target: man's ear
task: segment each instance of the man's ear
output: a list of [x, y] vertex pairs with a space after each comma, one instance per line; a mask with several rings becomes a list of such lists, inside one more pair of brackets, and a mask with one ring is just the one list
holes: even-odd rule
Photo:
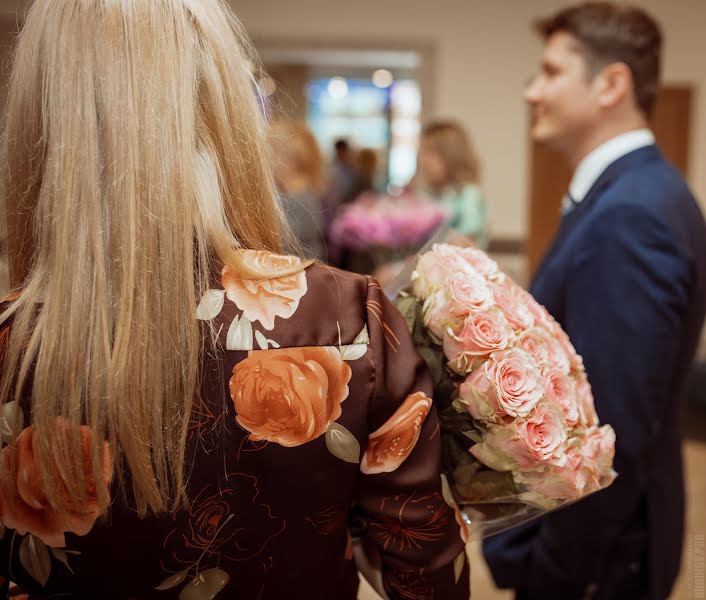
[[631, 70], [625, 63], [619, 62], [615, 62], [603, 67], [600, 72], [596, 75], [594, 83], [597, 87], [598, 101], [601, 108], [610, 108], [619, 104], [624, 101], [624, 99], [633, 95], [633, 79]]

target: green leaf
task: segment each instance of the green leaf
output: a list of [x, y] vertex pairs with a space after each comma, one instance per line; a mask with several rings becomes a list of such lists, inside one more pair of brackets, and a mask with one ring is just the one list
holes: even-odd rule
[[344, 427], [337, 423], [331, 423], [327, 429], [325, 439], [328, 450], [335, 456], [347, 462], [356, 464], [360, 462], [360, 446], [354, 435]]
[[182, 590], [179, 596], [180, 600], [211, 600], [228, 584], [229, 576], [225, 571], [217, 568], [212, 568], [197, 574], [195, 578]]
[[412, 333], [414, 329], [415, 321], [417, 314], [417, 300], [411, 296], [400, 296], [395, 301], [396, 306], [404, 318], [410, 333]]
[[369, 344], [370, 342], [369, 334], [367, 326], [368, 325], [364, 325], [362, 329], [353, 341], [352, 344]]
[[255, 338], [259, 347], [263, 350], [267, 350], [268, 348], [268, 342], [265, 336], [259, 331], [255, 331]]
[[425, 346], [417, 346], [417, 350], [419, 354], [425, 361], [432, 375], [432, 378], [435, 388], [441, 383], [445, 375], [444, 362], [443, 354], [436, 349]]
[[175, 587], [182, 583], [186, 578], [188, 574], [189, 570], [188, 568], [183, 571], [173, 575], [167, 578], [158, 586], [154, 589], [161, 591], [170, 589]]
[[483, 439], [482, 434], [476, 429], [472, 430], [462, 431], [463, 435], [464, 435], [469, 439], [475, 443], [481, 443]]
[[206, 291], [199, 304], [196, 311], [196, 318], [200, 320], [211, 320], [219, 314], [223, 308], [225, 296], [225, 290], [212, 290], [214, 289]]
[[68, 558], [67, 554], [65, 550], [60, 548], [51, 548], [52, 553], [56, 559], [63, 563], [72, 575], [76, 575], [70, 566], [68, 562]]
[[49, 577], [51, 570], [51, 559], [46, 545], [42, 540], [30, 534], [25, 536], [20, 546], [19, 557], [22, 565], [30, 576], [32, 577], [44, 587]]
[[228, 330], [226, 344], [226, 349], [236, 351], [236, 350], [249, 351], [253, 349], [253, 331], [251, 322], [244, 316], [239, 317], [235, 317]]
[[356, 360], [363, 357], [366, 353], [368, 349], [368, 345], [364, 343], [354, 343], [356, 344], [345, 345], [340, 347], [341, 356], [344, 361], [351, 361]]

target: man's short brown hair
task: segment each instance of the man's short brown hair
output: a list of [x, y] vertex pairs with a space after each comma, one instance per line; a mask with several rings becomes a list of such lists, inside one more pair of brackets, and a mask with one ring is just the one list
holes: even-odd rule
[[605, 2], [588, 2], [563, 9], [551, 17], [537, 22], [536, 29], [546, 40], [555, 33], [564, 32], [570, 34], [576, 39], [586, 58], [588, 67], [593, 74], [606, 65], [614, 62], [621, 62], [627, 65], [632, 73], [636, 103], [645, 116], [650, 116], [659, 88], [662, 36], [658, 24], [644, 11], [636, 7]]

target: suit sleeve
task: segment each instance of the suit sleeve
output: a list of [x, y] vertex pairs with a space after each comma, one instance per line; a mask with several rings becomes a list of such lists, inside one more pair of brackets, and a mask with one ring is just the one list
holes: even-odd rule
[[390, 599], [407, 598], [435, 598], [467, 600], [469, 596], [469, 573], [461, 527], [454, 511], [445, 502], [441, 493], [441, 444], [437, 413], [431, 401], [432, 389], [430, 376], [423, 361], [417, 353], [403, 317], [385, 297], [377, 283], [369, 278], [367, 301], [368, 325], [375, 369], [375, 381], [369, 409], [369, 439], [363, 455], [356, 505], [364, 523], [363, 543], [367, 556], [378, 556], [385, 591]]
[[[683, 316], [688, 303], [690, 280], [688, 262], [680, 252], [677, 241], [669, 235], [667, 227], [643, 208], [620, 206], [604, 214], [591, 236], [590, 245], [578, 253], [566, 285], [564, 326], [577, 351], [582, 354], [601, 422], [611, 424], [617, 433], [615, 467], [618, 477], [612, 486], [572, 506], [549, 515], [539, 524], [508, 535], [515, 552], [505, 550], [499, 554], [497, 568], [509, 572], [511, 564], [502, 564], [503, 558], [515, 563], [519, 576], [524, 579], [523, 588], [531, 598], [578, 598], [588, 586], [600, 579], [606, 557], [617, 550], [615, 545], [639, 510], [645, 486], [648, 448], [665, 421], [666, 411], [677, 410], [672, 404]], [[498, 540], [489, 542], [486, 553], [491, 555], [507, 541]]]

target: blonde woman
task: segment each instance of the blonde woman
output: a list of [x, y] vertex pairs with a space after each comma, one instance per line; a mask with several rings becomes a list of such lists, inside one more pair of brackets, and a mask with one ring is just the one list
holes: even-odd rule
[[483, 249], [487, 246], [486, 217], [486, 209], [479, 183], [480, 174], [479, 163], [466, 130], [458, 122], [441, 120], [428, 123], [422, 131], [418, 161], [418, 172], [429, 194], [443, 205], [449, 213], [449, 225], [456, 233], [470, 238], [475, 245]]
[[430, 382], [399, 314], [388, 303], [375, 281], [280, 255], [282, 232], [267, 155], [266, 133], [251, 71], [256, 62], [240, 26], [220, 0], [35, 0], [18, 40], [9, 92], [2, 156], [4, 200], [7, 204], [13, 294], [0, 307], [0, 433], [0, 597], [7, 597], [10, 580], [33, 599], [355, 598], [358, 579], [348, 534], [355, 520], [369, 557], [379, 553], [384, 586], [389, 597], [467, 598], [469, 586], [461, 529], [441, 495], [438, 423], [430, 398]]
[[272, 126], [270, 136], [271, 144], [275, 158], [275, 179], [280, 196], [282, 207], [289, 226], [298, 244], [296, 248], [286, 248], [320, 260], [326, 260], [326, 246], [324, 236], [324, 215], [321, 201], [324, 188], [324, 161], [314, 135], [305, 125], [292, 121], [279, 121]]

